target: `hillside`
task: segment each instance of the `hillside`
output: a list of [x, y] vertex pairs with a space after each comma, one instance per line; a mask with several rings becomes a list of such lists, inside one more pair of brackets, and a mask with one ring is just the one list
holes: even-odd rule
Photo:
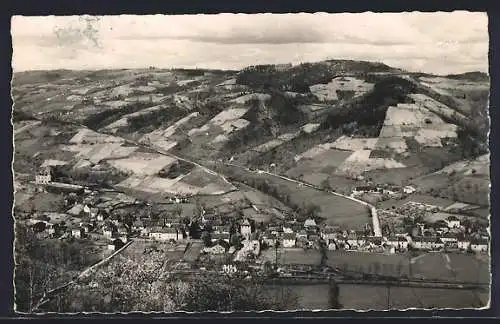
[[[200, 166], [182, 169], [173, 179], [158, 174], [169, 174], [169, 168], [177, 165], [182, 157], [203, 165], [217, 161], [228, 161], [249, 167], [264, 169], [317, 185], [328, 185], [336, 190], [349, 192], [351, 187], [364, 179], [378, 183], [413, 184], [427, 190], [432, 177], [441, 177], [446, 168], [468, 161], [481, 164], [477, 169], [489, 168], [489, 159], [476, 159], [487, 153], [489, 80], [487, 76], [477, 73], [443, 76], [405, 72], [380, 63], [340, 60], [331, 60], [294, 66], [253, 66], [240, 71], [170, 70], [157, 69], [102, 71], [43, 71], [16, 73], [13, 81], [15, 137], [16, 149], [14, 166], [15, 172], [31, 172], [49, 158], [64, 161], [68, 170], [87, 174], [104, 169], [117, 186], [157, 194], [165, 192], [188, 194], [219, 194], [236, 189], [221, 177], [212, 175]], [[487, 190], [488, 177], [456, 171], [443, 188], [435, 188], [433, 193], [460, 201], [482, 205], [489, 201], [475, 197]]]

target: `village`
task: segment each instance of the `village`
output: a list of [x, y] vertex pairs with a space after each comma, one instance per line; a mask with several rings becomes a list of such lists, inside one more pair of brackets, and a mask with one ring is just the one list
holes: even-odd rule
[[[104, 256], [116, 253], [135, 241], [139, 246], [169, 245], [183, 253], [182, 261], [185, 267], [196, 270], [217, 269], [231, 273], [237, 271], [234, 264], [246, 264], [269, 272], [269, 265], [273, 265], [271, 273], [295, 271], [307, 262], [288, 260], [287, 265], [278, 266], [278, 259], [282, 260], [287, 253], [306, 253], [311, 250], [324, 255], [326, 251], [338, 251], [395, 254], [411, 251], [425, 253], [431, 251], [488, 254], [489, 237], [485, 227], [465, 216], [443, 213], [446, 217], [431, 219], [426, 215], [440, 215], [441, 207], [410, 201], [395, 209], [378, 209], [382, 226], [382, 236], [373, 236], [371, 225], [367, 223], [363, 231], [323, 224], [311, 217], [301, 221], [291, 212], [265, 222], [258, 222], [241, 214], [236, 220], [221, 216], [213, 209], [198, 208], [190, 217], [181, 216], [182, 212], [176, 211], [152, 215], [150, 203], [123, 197], [116, 201], [100, 198], [104, 189], [92, 189], [77, 185], [53, 181], [51, 167], [45, 167], [40, 170], [33, 181], [38, 191], [58, 192], [64, 196], [66, 212], [38, 212], [22, 217], [40, 238], [98, 241], [105, 249]], [[375, 192], [400, 198], [411, 196], [415, 190], [411, 187], [382, 189], [370, 186], [352, 188], [352, 197], [368, 192]], [[134, 214], [130, 212], [116, 213], [117, 206], [137, 206], [142, 212]], [[188, 197], [172, 197], [167, 201], [174, 205], [190, 201]]]

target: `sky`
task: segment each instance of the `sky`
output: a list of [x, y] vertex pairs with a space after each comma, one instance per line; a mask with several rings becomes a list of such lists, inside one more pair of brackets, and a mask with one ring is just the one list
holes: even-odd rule
[[488, 72], [488, 19], [486, 13], [456, 12], [421, 13], [417, 12], [397, 13], [350, 13], [330, 14], [326, 13], [272, 14], [163, 15], [79, 16], [49, 16], [39, 17], [13, 16], [11, 29], [13, 49], [12, 65], [15, 72], [28, 70], [142, 68], [152, 66], [160, 68], [194, 68], [239, 69], [250, 65], [265, 64], [313, 62], [329, 59], [350, 59], [382, 62], [388, 65], [408, 70], [440, 74], [460, 73], [472, 71]]

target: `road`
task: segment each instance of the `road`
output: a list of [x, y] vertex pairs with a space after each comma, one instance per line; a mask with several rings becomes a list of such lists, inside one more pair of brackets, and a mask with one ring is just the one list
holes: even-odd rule
[[366, 202], [353, 197], [341, 194], [336, 192], [324, 190], [316, 186], [294, 179], [286, 177], [282, 175], [277, 174], [262, 170], [258, 170], [254, 171], [246, 167], [232, 163], [224, 163], [225, 165], [239, 168], [248, 172], [260, 174], [265, 174], [298, 184], [299, 185], [308, 187], [325, 192], [329, 193], [333, 195], [345, 198], [363, 205], [369, 208], [371, 214], [373, 231], [375, 237], [381, 237], [382, 233], [377, 211], [374, 206]]

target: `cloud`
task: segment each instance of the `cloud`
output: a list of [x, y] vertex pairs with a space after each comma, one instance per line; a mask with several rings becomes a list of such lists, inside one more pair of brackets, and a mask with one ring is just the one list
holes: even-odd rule
[[[253, 64], [316, 61], [328, 58], [374, 60], [410, 70], [423, 70], [438, 73], [458, 73], [473, 67], [487, 69], [488, 40], [486, 15], [481, 13], [454, 12], [450, 13], [413, 13], [310, 14], [240, 14], [155, 16], [105, 16], [91, 23], [99, 46], [85, 33], [86, 23], [77, 17], [13, 17], [12, 28], [14, 53], [13, 66], [15, 70], [58, 68], [75, 69], [141, 67], [153, 65], [161, 67], [199, 67], [236, 69]], [[69, 32], [56, 35], [57, 29]]]

